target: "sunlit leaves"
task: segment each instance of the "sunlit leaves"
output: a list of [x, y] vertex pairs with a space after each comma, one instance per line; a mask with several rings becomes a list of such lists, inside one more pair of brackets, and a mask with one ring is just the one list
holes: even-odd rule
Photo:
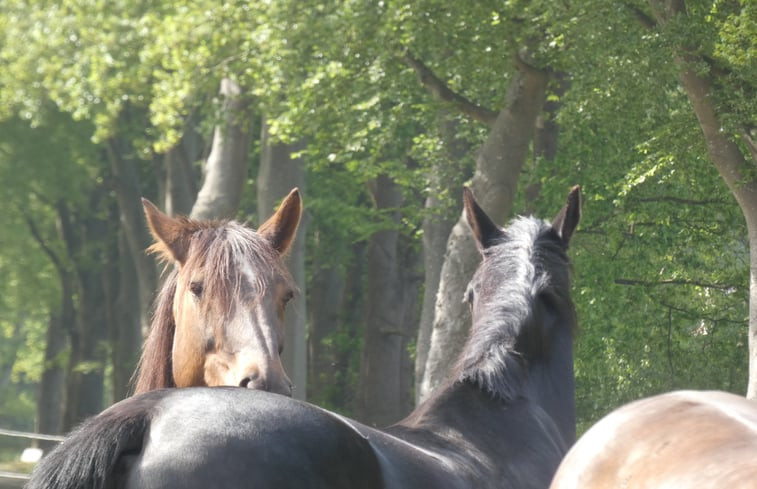
[[[746, 350], [749, 254], [744, 219], [732, 196], [707, 155], [702, 134], [687, 97], [679, 83], [671, 48], [682, 43], [711, 58], [719, 27], [737, 2], [718, 2], [723, 11], [714, 16], [708, 3], [695, 5], [688, 18], [680, 18], [664, 28], [649, 27], [645, 3], [612, 4], [588, 1], [576, 29], [566, 31], [568, 49], [562, 65], [571, 75], [571, 86], [558, 117], [561, 125], [559, 160], [550, 166], [540, 165], [534, 175], [542, 186], [540, 209], [556, 208], [567, 186], [581, 182], [585, 198], [583, 222], [572, 247], [576, 270], [576, 300], [581, 328], [576, 345], [577, 400], [579, 417], [584, 426], [617, 404], [654, 393], [677, 388], [717, 388], [743, 392], [748, 371]], [[712, 95], [722, 101], [723, 108], [744, 106], [743, 118], [734, 114], [732, 127], [747, 124], [756, 112], [740, 96], [753, 90], [754, 80], [733, 76], [742, 69], [720, 72], [725, 65], [721, 59], [713, 66], [704, 66], [718, 75], [718, 91]]]

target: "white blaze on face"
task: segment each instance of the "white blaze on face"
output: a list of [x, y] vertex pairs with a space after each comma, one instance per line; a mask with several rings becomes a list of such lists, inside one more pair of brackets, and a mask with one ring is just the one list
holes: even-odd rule
[[236, 268], [242, 276], [242, 284], [236, 293], [244, 294], [249, 290], [255, 291], [258, 295], [251, 297], [240, 296], [235, 298], [236, 307], [233, 316], [225, 326], [225, 338], [223, 344], [224, 351], [222, 355], [228, 360], [224, 383], [230, 385], [239, 385], [249, 377], [268, 379], [278, 358], [278, 319], [275, 312], [275, 304], [269, 304], [272, 290], [261, 290], [259, 277], [249, 260], [237, 257]]

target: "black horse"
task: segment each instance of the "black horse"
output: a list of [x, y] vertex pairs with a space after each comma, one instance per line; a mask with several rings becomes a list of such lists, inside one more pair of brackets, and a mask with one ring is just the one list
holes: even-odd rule
[[122, 401], [81, 425], [37, 467], [27, 488], [408, 488], [547, 488], [558, 464], [575, 437], [572, 335], [576, 319], [569, 291], [570, 265], [565, 251], [580, 217], [579, 187], [575, 187], [552, 224], [533, 218], [518, 218], [506, 229], [498, 227], [478, 206], [469, 190], [464, 190], [464, 208], [483, 258], [466, 294], [473, 316], [472, 333], [451, 377], [403, 421], [381, 431], [303, 402], [272, 393], [234, 388], [195, 388], [154, 391]]

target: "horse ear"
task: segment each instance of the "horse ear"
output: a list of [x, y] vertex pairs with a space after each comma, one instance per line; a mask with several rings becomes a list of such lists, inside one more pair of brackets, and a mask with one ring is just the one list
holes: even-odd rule
[[275, 213], [264, 223], [258, 229], [258, 233], [265, 237], [282, 256], [287, 253], [296, 235], [297, 230], [301, 217], [303, 209], [301, 195], [298, 188], [294, 188], [284, 199]]
[[170, 261], [175, 261], [182, 265], [186, 261], [191, 234], [186, 227], [186, 220], [176, 219], [169, 216], [160, 211], [153, 203], [142, 197], [142, 203], [149, 229], [156, 242], [148, 248], [148, 252], [160, 254], [163, 259]]
[[469, 187], [463, 187], [463, 204], [467, 222], [472, 231], [480, 250], [484, 250], [496, 242], [504, 234], [501, 228], [495, 224], [476, 202], [472, 192]]
[[553, 221], [552, 226], [561, 238], [566, 248], [580, 220], [581, 214], [581, 205], [580, 186], [576, 185], [569, 192], [565, 206], [559, 211]]

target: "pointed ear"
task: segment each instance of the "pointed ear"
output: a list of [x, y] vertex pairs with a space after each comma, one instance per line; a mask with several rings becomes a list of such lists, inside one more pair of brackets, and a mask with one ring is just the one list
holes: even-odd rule
[[272, 245], [281, 255], [285, 255], [288, 251], [296, 235], [297, 230], [303, 210], [301, 196], [300, 192], [298, 188], [294, 188], [284, 199], [275, 213], [264, 223], [258, 228], [257, 232], [267, 239]]
[[559, 212], [553, 221], [552, 226], [561, 238], [566, 248], [568, 247], [571, 238], [580, 220], [581, 214], [581, 205], [580, 186], [576, 185], [569, 192], [565, 206]]
[[495, 224], [476, 202], [471, 191], [468, 187], [463, 187], [463, 202], [465, 214], [468, 224], [472, 231], [481, 252], [496, 242], [499, 238], [503, 237], [504, 233], [500, 227]]
[[142, 202], [146, 218], [150, 231], [156, 242], [148, 249], [148, 252], [160, 254], [165, 261], [175, 261], [182, 265], [186, 262], [191, 235], [191, 231], [186, 227], [186, 219], [178, 219], [170, 217], [159, 210], [153, 203], [142, 197]]

